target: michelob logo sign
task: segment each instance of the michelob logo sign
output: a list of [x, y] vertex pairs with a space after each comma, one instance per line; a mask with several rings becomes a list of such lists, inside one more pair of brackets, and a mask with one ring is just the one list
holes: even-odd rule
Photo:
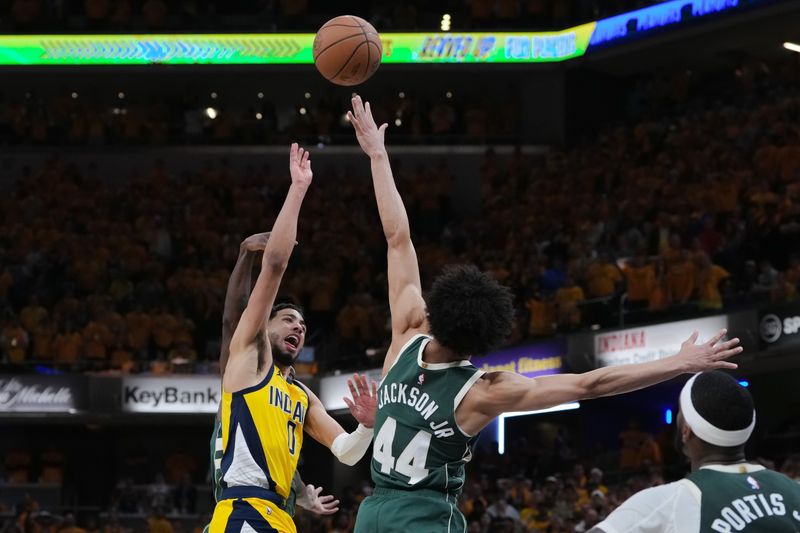
[[64, 412], [75, 413], [85, 397], [85, 380], [65, 377], [33, 376], [16, 376], [0, 379], [0, 412]]
[[178, 413], [216, 413], [221, 399], [221, 380], [216, 376], [193, 376], [182, 377], [170, 376], [161, 378], [151, 377], [127, 377], [122, 382], [122, 392], [121, 399], [123, 412], [136, 413], [157, 413], [161, 414]]

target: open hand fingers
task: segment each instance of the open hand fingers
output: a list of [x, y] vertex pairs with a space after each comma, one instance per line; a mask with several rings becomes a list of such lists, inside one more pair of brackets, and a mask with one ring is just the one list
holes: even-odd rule
[[715, 346], [717, 342], [718, 342], [726, 335], [727, 331], [726, 329], [721, 329], [718, 333], [713, 336], [706, 344], [711, 347]]
[[352, 102], [353, 112], [356, 117], [360, 119], [363, 114], [364, 110], [364, 106], [361, 97], [356, 93], [352, 98]]
[[369, 390], [367, 384], [365, 375], [360, 375], [356, 374], [354, 377], [357, 383], [358, 389], [360, 395], [369, 395]]
[[685, 342], [684, 340], [684, 344], [695, 344], [699, 335], [699, 333], [696, 329]]
[[740, 339], [738, 338], [734, 338], [727, 341], [716, 346], [714, 346], [714, 350], [718, 353], [720, 352], [729, 351], [739, 345]]
[[358, 396], [359, 395], [359, 391], [357, 391], [356, 385], [353, 380], [348, 379], [348, 386], [353, 399], [355, 400]]
[[739, 354], [743, 351], [743, 347], [734, 347], [734, 348], [721, 351], [715, 354], [715, 358], [718, 360], [724, 360]]
[[324, 505], [320, 514], [328, 515], [336, 513], [339, 509], [338, 504], [339, 506], [339, 500], [334, 500], [334, 501]]
[[355, 408], [355, 405], [351, 399], [347, 397], [343, 397], [343, 400], [349, 409], [351, 409], [351, 410]]

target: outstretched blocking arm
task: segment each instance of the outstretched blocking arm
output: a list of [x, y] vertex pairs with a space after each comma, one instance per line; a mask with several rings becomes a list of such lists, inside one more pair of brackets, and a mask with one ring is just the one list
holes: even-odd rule
[[328, 414], [319, 398], [312, 392], [305, 388], [309, 398], [309, 405], [304, 428], [307, 433], [317, 441], [329, 448], [339, 461], [350, 466], [356, 464], [366, 452], [372, 440], [373, 429], [377, 407], [377, 385], [373, 382], [371, 386], [366, 376], [354, 374], [353, 379], [347, 381], [353, 399], [344, 398], [345, 402], [348, 406], [352, 415], [360, 424], [353, 433], [347, 433], [338, 422]]
[[[245, 354], [246, 348], [255, 341], [265, 322], [272, 307], [296, 240], [298, 219], [301, 206], [307, 190], [312, 180], [312, 172], [308, 154], [294, 142], [290, 152], [290, 170], [292, 182], [281, 210], [278, 215], [263, 254], [261, 269], [249, 301], [233, 334], [230, 345], [230, 364], [237, 356]], [[231, 392], [252, 385], [241, 383], [248, 378], [241, 376], [235, 376], [229, 380], [227, 372], [222, 381], [226, 389]], [[273, 364], [268, 342], [267, 345], [265, 367], [268, 368]]]
[[230, 352], [230, 344], [232, 336], [250, 297], [252, 269], [257, 253], [264, 250], [270, 234], [268, 231], [250, 236], [241, 243], [238, 259], [229, 279], [226, 291], [222, 321], [222, 328], [220, 362], [220, 375], [224, 374]]
[[685, 373], [694, 373], [714, 369], [736, 369], [737, 365], [726, 360], [742, 351], [737, 338], [720, 343], [726, 331], [722, 330], [707, 343], [697, 345], [697, 331], [683, 343], [677, 354], [667, 358], [645, 363], [624, 365], [602, 368], [582, 374], [566, 374], [533, 378], [529, 378], [510, 372], [490, 372], [480, 385], [473, 388], [459, 407], [464, 417], [458, 417], [464, 430], [470, 432], [481, 429], [497, 416], [505, 412], [539, 410], [569, 402], [625, 393], [647, 387], [673, 378]]
[[364, 104], [357, 94], [352, 100], [352, 111], [348, 112], [348, 118], [353, 125], [361, 148], [370, 157], [373, 182], [378, 209], [388, 248], [387, 256], [388, 270], [389, 301], [392, 320], [392, 343], [384, 363], [384, 375], [391, 366], [399, 349], [411, 335], [425, 327], [425, 305], [422, 295], [420, 275], [417, 257], [411, 238], [407, 213], [393, 177], [384, 141], [384, 134], [388, 124], [377, 127], [368, 102]]

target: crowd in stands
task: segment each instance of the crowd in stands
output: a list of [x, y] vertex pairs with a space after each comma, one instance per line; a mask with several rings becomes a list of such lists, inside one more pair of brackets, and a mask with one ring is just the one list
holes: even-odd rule
[[[86, 91], [62, 88], [55, 94], [41, 94], [30, 91], [0, 95], [0, 144], [85, 146], [191, 144], [214, 145], [247, 145], [286, 144], [292, 141], [331, 144], [355, 144], [352, 128], [345, 118], [348, 100], [328, 89], [326, 93], [299, 92], [295, 101], [275, 102], [269, 93], [254, 90], [247, 96], [206, 92], [187, 86], [185, 92], [174, 96], [94, 89]], [[387, 91], [372, 101], [376, 119], [392, 124], [394, 141], [404, 144], [440, 144], [511, 143], [519, 134], [520, 108], [516, 98], [498, 91], [489, 99], [484, 92], [458, 84], [458, 89], [436, 92], [429, 89]]]
[[[778, 83], [742, 80], [736, 97], [726, 103], [669, 96], [683, 112], [657, 116], [647, 113], [635, 125], [609, 129], [587, 144], [532, 160], [520, 151], [502, 158], [489, 149], [480, 168], [483, 203], [480, 216], [463, 217], [451, 202], [452, 175], [444, 159], [420, 168], [395, 167], [396, 179], [410, 213], [425, 288], [446, 263], [474, 262], [512, 288], [518, 299], [518, 327], [509, 342], [618, 321], [622, 311], [628, 321], [713, 311], [743, 303], [796, 300], [800, 273], [800, 135], [796, 125], [800, 108], [794, 69]], [[38, 363], [80, 369], [177, 370], [218, 357], [220, 316], [227, 279], [241, 239], [268, 228], [282, 201], [288, 182], [281, 170], [254, 167], [233, 172], [223, 160], [191, 175], [172, 175], [162, 165], [113, 184], [91, 171], [82, 173], [58, 158], [25, 172], [0, 200], [0, 352], [6, 364]], [[337, 354], [336, 367], [371, 364], [364, 354], [382, 355], [387, 315], [384, 245], [369, 179], [346, 168], [319, 172], [302, 212], [299, 240], [281, 295], [304, 305], [313, 331], [308, 344], [326, 347]]]
[[655, 3], [654, 1], [632, 0], [601, 1], [597, 0], [450, 0], [434, 4], [420, 0], [399, 3], [390, 1], [342, 0], [332, 3], [321, 0], [262, 0], [254, 1], [232, 0], [184, 0], [177, 2], [162, 0], [86, 0], [82, 2], [61, 2], [50, 0], [13, 0], [5, 3], [0, 16], [0, 27], [5, 32], [36, 33], [66, 33], [186, 32], [236, 32], [315, 31], [328, 19], [343, 14], [356, 14], [368, 19], [382, 31], [438, 30], [444, 12], [452, 16], [454, 30], [491, 28], [514, 29], [558, 29]]

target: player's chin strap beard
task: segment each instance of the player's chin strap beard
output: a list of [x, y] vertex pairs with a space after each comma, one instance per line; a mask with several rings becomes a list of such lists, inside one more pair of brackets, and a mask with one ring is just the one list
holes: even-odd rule
[[756, 421], [756, 414], [754, 409], [752, 420], [748, 427], [737, 430], [725, 430], [717, 427], [699, 414], [692, 402], [692, 389], [699, 374], [695, 374], [684, 386], [680, 395], [680, 407], [685, 423], [699, 439], [713, 445], [723, 447], [731, 447], [740, 446], [746, 443], [750, 437], [754, 429]]
[[283, 366], [290, 366], [294, 364], [294, 359], [291, 354], [288, 354], [277, 348], [273, 344], [273, 357], [276, 363]]

